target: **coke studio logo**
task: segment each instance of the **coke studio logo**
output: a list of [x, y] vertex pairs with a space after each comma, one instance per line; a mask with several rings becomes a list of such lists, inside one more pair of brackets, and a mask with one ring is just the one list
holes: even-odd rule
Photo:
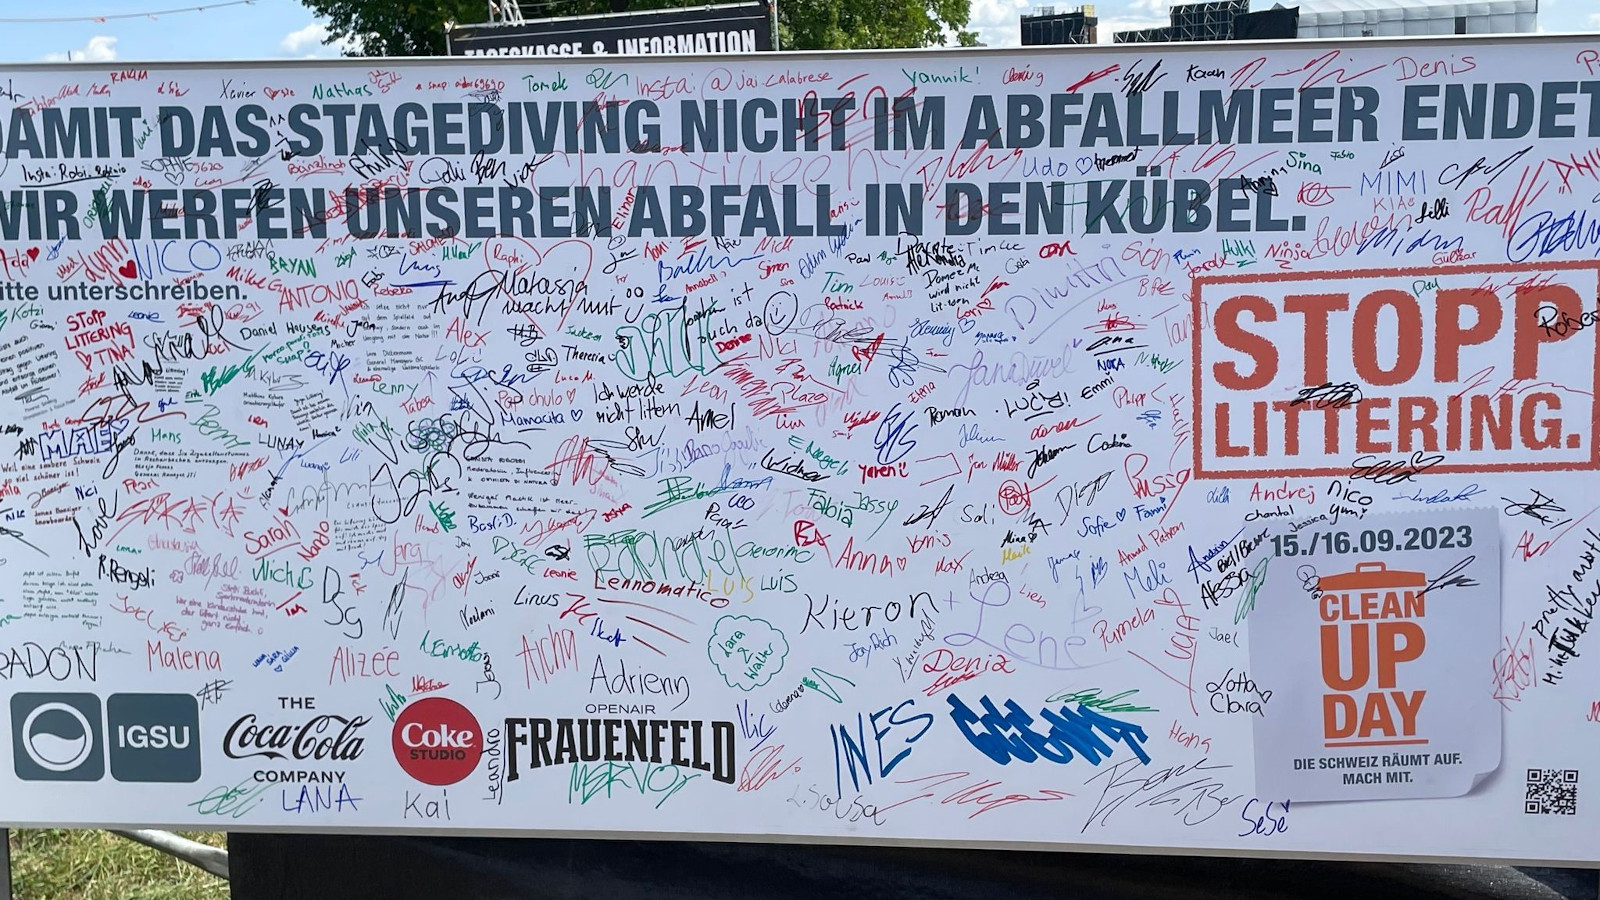
[[476, 718], [467, 708], [448, 698], [435, 696], [407, 705], [393, 724], [392, 740], [395, 756], [402, 769], [417, 781], [434, 786], [451, 785], [463, 780], [477, 767], [483, 751], [483, 733]]

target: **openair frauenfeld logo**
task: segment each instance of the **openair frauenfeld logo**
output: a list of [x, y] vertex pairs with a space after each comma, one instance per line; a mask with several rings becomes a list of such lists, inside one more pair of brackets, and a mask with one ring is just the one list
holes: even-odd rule
[[477, 766], [483, 751], [483, 733], [474, 715], [462, 705], [445, 697], [429, 697], [405, 707], [394, 723], [392, 740], [395, 756], [401, 767], [413, 778], [422, 783], [438, 786], [454, 784], [466, 778]]

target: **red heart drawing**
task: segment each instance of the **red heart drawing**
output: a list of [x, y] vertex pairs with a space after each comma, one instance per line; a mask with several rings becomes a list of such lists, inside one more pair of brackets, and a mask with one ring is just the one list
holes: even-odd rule
[[875, 355], [885, 338], [885, 334], [881, 333], [865, 348], [858, 345], [851, 346], [851, 353], [853, 358], [864, 363], [864, 367], [870, 367], [870, 363], [874, 360]]
[[39, 248], [33, 246], [26, 251], [30, 260], [37, 260], [39, 253]]
[[[566, 279], [586, 282], [592, 269], [594, 252], [592, 246], [586, 241], [575, 239], [557, 240], [542, 251], [529, 241], [515, 236], [506, 236], [488, 239], [482, 251], [485, 263], [490, 269], [507, 270], [511, 286], [503, 285], [499, 293], [508, 299], [524, 299], [514, 296], [510, 288], [537, 277], [553, 280]], [[576, 305], [574, 300], [562, 313], [557, 329], [564, 328], [566, 319]], [[524, 318], [536, 324], [532, 314], [524, 313]]]
[[132, 260], [129, 260], [121, 266], [117, 270], [120, 275], [126, 278], [132, 278], [136, 276], [137, 272], [136, 262]]

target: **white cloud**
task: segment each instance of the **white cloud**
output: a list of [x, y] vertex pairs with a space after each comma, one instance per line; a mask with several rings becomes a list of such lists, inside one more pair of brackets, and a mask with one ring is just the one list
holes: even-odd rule
[[1165, 17], [1159, 18], [1144, 18], [1140, 17], [1120, 18], [1103, 18], [1099, 18], [1098, 31], [1099, 43], [1106, 44], [1114, 43], [1114, 35], [1118, 32], [1170, 25], [1170, 19]]
[[1173, 0], [1134, 0], [1130, 4], [1130, 11], [1138, 12], [1167, 17], [1169, 8], [1173, 5]]
[[972, 0], [970, 7], [970, 19], [967, 28], [978, 33], [981, 43], [990, 47], [1014, 47], [1020, 45], [1020, 15], [1031, 10], [1034, 5], [1030, 0]]
[[83, 48], [65, 52], [46, 53], [44, 60], [53, 62], [70, 61], [107, 62], [116, 60], [118, 37], [102, 35], [91, 37]]
[[343, 37], [331, 41], [327, 26], [319, 22], [313, 22], [289, 34], [280, 42], [280, 48], [284, 53], [305, 58], [330, 58], [340, 56], [349, 44]]
[[1593, 13], [1588, 16], [1587, 20], [1587, 24], [1591, 29], [1596, 28], [1600, 28], [1600, 13]]

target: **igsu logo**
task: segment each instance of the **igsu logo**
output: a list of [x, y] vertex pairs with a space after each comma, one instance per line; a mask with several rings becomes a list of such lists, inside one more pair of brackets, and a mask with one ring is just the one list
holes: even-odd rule
[[189, 727], [157, 725], [148, 727], [140, 725], [124, 725], [117, 728], [117, 746], [138, 749], [187, 749], [190, 745], [191, 736]]
[[106, 700], [106, 719], [110, 736], [109, 761], [113, 778], [120, 781], [191, 783], [201, 777], [198, 704], [196, 696], [180, 694], [114, 694]]
[[12, 696], [14, 766], [19, 778], [26, 780], [98, 781], [105, 775], [107, 759], [111, 776], [117, 781], [189, 783], [201, 777], [198, 708], [196, 697], [182, 694], [112, 694], [105, 702], [103, 731], [100, 699], [93, 694], [21, 694]]
[[474, 715], [461, 704], [444, 697], [429, 697], [406, 707], [395, 721], [392, 738], [395, 757], [403, 769], [417, 781], [432, 785], [450, 785], [461, 781], [476, 768], [483, 752], [483, 733]]
[[91, 694], [61, 693], [20, 693], [12, 695], [10, 703], [13, 739], [14, 772], [23, 780], [94, 781], [104, 777], [103, 751], [101, 745], [101, 712], [99, 698]]

